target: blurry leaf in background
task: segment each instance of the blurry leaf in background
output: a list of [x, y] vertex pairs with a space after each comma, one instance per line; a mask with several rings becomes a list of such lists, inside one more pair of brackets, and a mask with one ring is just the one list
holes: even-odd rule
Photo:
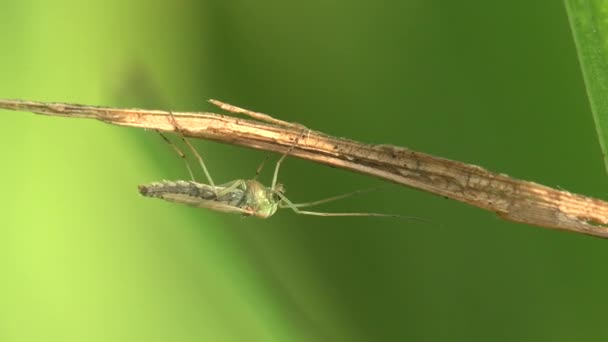
[[605, 166], [608, 172], [608, 43], [608, 1], [602, 0], [566, 0], [565, 2], [578, 52], [579, 59], [583, 73], [600, 144], [602, 148]]

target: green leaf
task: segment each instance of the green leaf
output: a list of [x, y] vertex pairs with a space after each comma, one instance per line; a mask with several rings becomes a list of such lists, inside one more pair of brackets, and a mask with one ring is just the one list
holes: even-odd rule
[[607, 149], [608, 145], [608, 1], [602, 0], [565, 0], [570, 23], [574, 37], [592, 111], [602, 151], [605, 166], [608, 171]]

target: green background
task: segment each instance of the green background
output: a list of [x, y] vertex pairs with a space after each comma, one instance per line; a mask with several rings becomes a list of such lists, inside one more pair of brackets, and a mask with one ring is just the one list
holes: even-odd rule
[[[600, 239], [505, 222], [490, 213], [425, 193], [396, 186], [320, 208], [329, 211], [366, 211], [396, 213], [429, 219], [438, 224], [375, 218], [331, 218], [298, 216], [286, 210], [265, 221], [185, 207], [139, 196], [136, 185], [157, 180], [188, 177], [181, 161], [155, 133], [111, 126], [97, 122], [1, 111], [0, 232], [0, 341], [375, 341], [402, 340], [425, 341], [595, 341], [608, 339], [606, 284], [607, 242]], [[278, 1], [12, 1], [2, 0], [0, 15], [0, 97], [179, 110], [212, 110], [206, 98], [216, 98], [332, 134], [362, 141], [403, 146], [591, 196], [606, 198], [607, 181], [563, 4], [558, 1], [358, 1], [346, 0]], [[381, 184], [378, 180], [290, 158], [280, 174], [292, 201], [301, 202]], [[208, 142], [197, 142], [217, 183], [252, 176], [264, 156], [262, 152]], [[269, 166], [262, 179], [269, 181]]]

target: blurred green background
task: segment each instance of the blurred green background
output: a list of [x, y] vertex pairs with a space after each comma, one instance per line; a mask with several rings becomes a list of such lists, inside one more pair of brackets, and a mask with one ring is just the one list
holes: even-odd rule
[[[268, 220], [232, 216], [139, 197], [136, 186], [153, 180], [187, 178], [182, 162], [155, 133], [117, 127], [94, 121], [54, 118], [1, 110], [0, 237], [0, 341], [473, 341], [596, 341], [608, 338], [606, 288], [608, 243], [600, 239], [505, 222], [490, 213], [417, 191], [395, 186], [318, 209], [330, 211], [366, 211], [396, 213], [429, 219], [438, 224], [375, 218], [331, 218], [298, 216], [285, 210]], [[332, 134], [367, 142], [399, 145], [587, 195], [606, 198], [607, 181], [563, 4], [558, 1], [461, 2], [430, 0], [358, 1], [349, 0], [273, 1], [17, 1], [3, 0], [0, 13], [0, 97], [179, 110], [212, 110], [206, 98], [216, 98]], [[302, 202], [380, 184], [379, 180], [289, 158], [280, 177], [293, 201]], [[265, 153], [216, 143], [197, 142], [217, 183], [252, 176]]]

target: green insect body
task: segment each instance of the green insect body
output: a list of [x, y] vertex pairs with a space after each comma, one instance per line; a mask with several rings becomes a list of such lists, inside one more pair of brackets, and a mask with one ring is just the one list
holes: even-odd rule
[[193, 181], [178, 180], [174, 181], [163, 180], [145, 185], [139, 185], [139, 191], [143, 196], [163, 199], [172, 202], [229, 213], [239, 213], [248, 216], [255, 216], [261, 218], [267, 218], [271, 216], [277, 211], [281, 199], [277, 192], [282, 190], [282, 185], [277, 184], [277, 190], [273, 190], [254, 180], [237, 180], [213, 187], [213, 186]]

